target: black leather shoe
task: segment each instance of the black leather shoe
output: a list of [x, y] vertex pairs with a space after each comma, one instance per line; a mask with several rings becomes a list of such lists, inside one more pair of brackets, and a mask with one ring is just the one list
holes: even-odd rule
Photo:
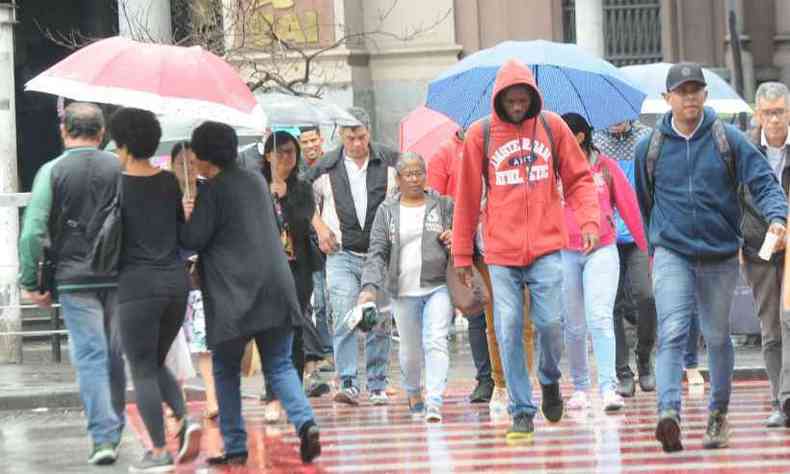
[[682, 450], [680, 422], [677, 412], [674, 410], [663, 410], [660, 415], [656, 430], [656, 439], [662, 444], [662, 449], [666, 452], [674, 452]]
[[314, 422], [308, 422], [302, 429], [300, 433], [300, 453], [303, 463], [308, 464], [321, 454], [321, 449], [319, 428], [315, 424]]
[[242, 452], [240, 453], [226, 454], [224, 453], [218, 456], [208, 458], [207, 461], [209, 465], [245, 465], [247, 461], [248, 456], [248, 452]]
[[625, 377], [620, 379], [618, 384], [617, 393], [621, 396], [625, 398], [629, 398], [634, 397], [635, 393], [635, 383], [633, 377]]
[[479, 381], [476, 387], [470, 396], [470, 403], [489, 403], [491, 399], [493, 392], [494, 388], [494, 384], [493, 380], [489, 379], [490, 380]]

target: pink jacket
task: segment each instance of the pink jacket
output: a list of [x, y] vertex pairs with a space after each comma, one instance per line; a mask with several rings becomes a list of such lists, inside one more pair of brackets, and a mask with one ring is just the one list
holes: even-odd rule
[[[591, 171], [598, 193], [600, 212], [599, 234], [600, 238], [599, 246], [609, 245], [616, 242], [617, 235], [614, 220], [614, 209], [616, 208], [634, 238], [636, 244], [640, 250], [647, 253], [647, 247], [641, 215], [635, 193], [628, 180], [614, 159], [597, 152], [595, 163], [591, 165]], [[566, 223], [569, 237], [568, 249], [578, 251], [583, 250], [583, 242], [580, 228], [570, 206], [565, 206]], [[606, 178], [605, 167], [608, 171], [609, 179]], [[609, 182], [611, 182], [612, 189], [610, 189]]]

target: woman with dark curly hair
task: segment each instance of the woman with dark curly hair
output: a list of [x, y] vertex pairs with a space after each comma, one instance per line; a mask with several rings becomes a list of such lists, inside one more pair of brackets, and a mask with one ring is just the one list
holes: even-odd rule
[[174, 461], [167, 449], [162, 409], [162, 400], [170, 407], [180, 424], [178, 463], [189, 462], [197, 456], [200, 446], [201, 426], [189, 421], [183, 395], [173, 375], [165, 366], [165, 358], [182, 325], [187, 297], [186, 276], [178, 255], [179, 228], [184, 221], [179, 185], [174, 175], [151, 165], [149, 159], [157, 149], [162, 129], [153, 113], [139, 109], [121, 108], [110, 119], [110, 130], [124, 168], [120, 190], [123, 236], [119, 270], [119, 314], [122, 342], [131, 371], [140, 413], [153, 445], [140, 462], [130, 468], [130, 472], [158, 472], [172, 466]]

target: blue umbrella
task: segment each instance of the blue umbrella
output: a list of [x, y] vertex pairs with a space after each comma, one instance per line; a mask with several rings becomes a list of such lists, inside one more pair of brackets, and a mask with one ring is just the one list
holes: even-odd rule
[[594, 128], [602, 128], [625, 120], [637, 118], [646, 95], [628, 82], [624, 75], [611, 63], [587, 53], [575, 45], [536, 40], [527, 42], [507, 41], [489, 49], [482, 50], [467, 57], [446, 71], [429, 84], [426, 106], [443, 113], [465, 127], [491, 112], [491, 97], [498, 68], [508, 60], [514, 58], [529, 66], [544, 99], [544, 108], [561, 114], [575, 112], [583, 115]]
[[[623, 74], [634, 84], [642, 89], [648, 95], [642, 106], [642, 114], [659, 114], [669, 111], [669, 106], [662, 97], [662, 93], [666, 91], [666, 76], [672, 64], [666, 63], [654, 63], [650, 64], [629, 66], [620, 68]], [[707, 83], [708, 97], [706, 104], [718, 112], [724, 114], [734, 114], [742, 112], [752, 113], [752, 109], [725, 80], [715, 73], [703, 67], [703, 74]]]

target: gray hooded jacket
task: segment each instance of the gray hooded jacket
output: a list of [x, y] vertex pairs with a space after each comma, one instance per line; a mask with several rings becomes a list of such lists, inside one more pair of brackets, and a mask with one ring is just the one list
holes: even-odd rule
[[[361, 279], [362, 288], [371, 287], [377, 290], [386, 290], [393, 298], [399, 295], [400, 251], [400, 192], [387, 200], [378, 208], [370, 235], [370, 244]], [[439, 239], [440, 234], [446, 230], [452, 230], [453, 203], [450, 198], [441, 196], [433, 190], [427, 190], [426, 195], [426, 205], [422, 239], [422, 264], [420, 278], [420, 287], [431, 287], [446, 284], [446, 272], [449, 256], [448, 250]]]

